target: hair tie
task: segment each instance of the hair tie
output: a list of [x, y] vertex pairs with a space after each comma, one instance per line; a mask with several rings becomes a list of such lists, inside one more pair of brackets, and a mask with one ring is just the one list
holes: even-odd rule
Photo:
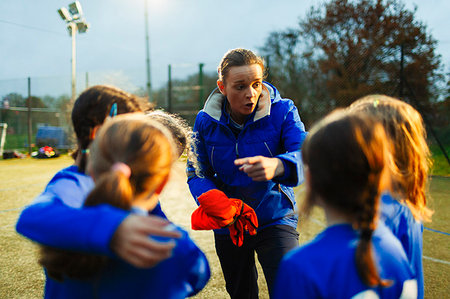
[[89, 149], [85, 149], [81, 150], [81, 153], [84, 154], [89, 154], [90, 150], [89, 152]]
[[111, 118], [116, 116], [117, 114], [117, 103], [113, 103], [111, 107], [109, 115]]
[[377, 99], [373, 101], [373, 105], [376, 109], [379, 103], [379, 100]]
[[111, 169], [112, 171], [116, 171], [120, 172], [128, 178], [130, 178], [131, 175], [131, 171], [130, 167], [126, 164], [122, 162], [116, 162], [112, 165]]

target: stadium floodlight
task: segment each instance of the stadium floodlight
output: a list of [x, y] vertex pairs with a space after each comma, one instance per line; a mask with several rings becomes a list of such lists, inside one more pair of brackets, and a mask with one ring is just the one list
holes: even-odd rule
[[69, 10], [72, 15], [74, 18], [75, 19], [79, 18], [83, 13], [82, 14], [82, 10], [81, 5], [79, 1], [72, 2], [74, 3], [69, 4]]
[[72, 21], [72, 18], [67, 9], [68, 8], [63, 7], [59, 9], [58, 12], [60, 16], [64, 21], [68, 22]]
[[89, 24], [85, 22], [81, 21], [83, 22], [78, 22], [76, 23], [78, 32], [83, 33], [87, 32], [88, 28], [89, 28]]
[[61, 17], [68, 25], [67, 27], [69, 34], [72, 38], [72, 98], [71, 96], [72, 101], [75, 101], [76, 95], [76, 35], [77, 31], [80, 33], [86, 33], [89, 27], [90, 27], [88, 23], [86, 23], [83, 17], [83, 12], [79, 0], [69, 4], [69, 9], [63, 7], [58, 10], [58, 12]]

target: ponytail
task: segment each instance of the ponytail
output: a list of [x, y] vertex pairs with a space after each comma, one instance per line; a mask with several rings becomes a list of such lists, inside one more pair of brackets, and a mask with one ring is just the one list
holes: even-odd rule
[[[108, 204], [124, 210], [130, 210], [134, 199], [142, 195], [150, 196], [161, 186], [168, 177], [172, 164], [175, 159], [174, 146], [169, 132], [157, 122], [151, 120], [145, 115], [130, 115], [118, 116], [104, 124], [90, 146], [89, 162], [87, 166], [91, 175], [95, 178], [95, 186], [86, 199], [84, 206], [93, 206], [101, 204]], [[78, 279], [85, 279], [98, 275], [108, 262], [108, 257], [77, 253], [46, 247], [42, 247], [40, 264], [46, 268], [50, 277], [61, 281], [66, 277]], [[84, 147], [83, 143], [79, 143], [80, 148]]]

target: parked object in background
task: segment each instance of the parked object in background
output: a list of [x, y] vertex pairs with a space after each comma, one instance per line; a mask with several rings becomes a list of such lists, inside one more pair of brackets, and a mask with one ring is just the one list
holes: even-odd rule
[[28, 155], [18, 152], [20, 151], [15, 150], [13, 151], [4, 151], [2, 154], [3, 159], [21, 158], [24, 158]]
[[67, 135], [62, 127], [50, 126], [40, 126], [36, 134], [36, 146], [40, 147], [49, 146], [60, 149], [68, 149], [67, 140]]
[[59, 157], [59, 154], [56, 149], [53, 148], [49, 146], [43, 146], [45, 147], [41, 147], [37, 152], [33, 152], [32, 155], [33, 158], [41, 158], [39, 159], [54, 158]]

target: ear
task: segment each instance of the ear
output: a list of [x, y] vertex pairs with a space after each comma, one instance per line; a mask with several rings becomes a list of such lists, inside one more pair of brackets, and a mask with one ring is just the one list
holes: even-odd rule
[[226, 93], [224, 83], [222, 80], [217, 80], [217, 85], [220, 92], [225, 96], [226, 96]]
[[158, 195], [161, 194], [162, 191], [167, 183], [169, 179], [169, 175], [166, 176], [166, 177], [161, 183], [155, 190], [154, 194]]
[[95, 126], [95, 127], [91, 129], [89, 138], [91, 139], [89, 140], [94, 140], [96, 136], [98, 130], [101, 126], [102, 125], [99, 125]]

